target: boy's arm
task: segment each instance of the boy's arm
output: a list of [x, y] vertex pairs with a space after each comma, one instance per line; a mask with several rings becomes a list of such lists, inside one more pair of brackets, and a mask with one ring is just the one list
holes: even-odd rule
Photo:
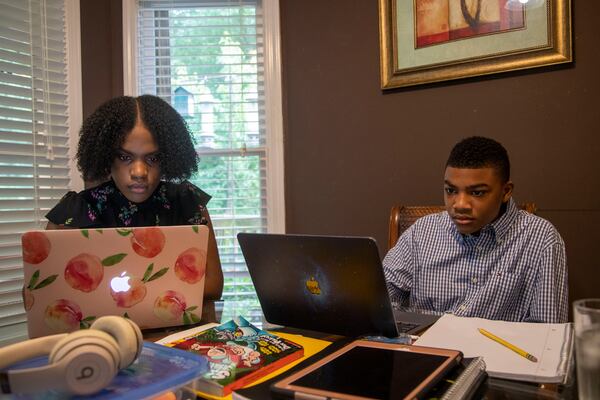
[[403, 305], [408, 305], [413, 276], [413, 271], [414, 267], [413, 262], [412, 246], [411, 246], [414, 229], [409, 228], [399, 239], [395, 246], [388, 252], [383, 261], [383, 266], [387, 289], [392, 303]]
[[530, 307], [530, 317], [527, 319], [532, 322], [559, 323], [565, 323], [568, 319], [568, 287], [566, 259], [564, 243], [558, 232], [554, 231], [555, 236], [552, 241], [543, 251], [538, 268], [537, 278], [535, 282], [533, 301]]

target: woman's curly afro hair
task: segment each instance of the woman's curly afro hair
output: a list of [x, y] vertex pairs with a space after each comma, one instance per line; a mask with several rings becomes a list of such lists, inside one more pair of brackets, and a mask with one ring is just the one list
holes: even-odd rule
[[91, 181], [104, 180], [109, 177], [112, 163], [116, 156], [128, 133], [132, 131], [138, 118], [151, 133], [158, 144], [159, 151], [161, 178], [170, 181], [179, 181], [189, 178], [198, 168], [197, 164], [198, 160], [197, 154], [194, 148], [193, 139], [186, 122], [168, 103], [158, 97], [150, 95], [143, 95], [136, 98], [127, 96], [114, 98], [101, 105], [94, 113], [85, 120], [80, 131], [79, 145], [76, 156], [78, 167], [82, 174], [84, 180]]

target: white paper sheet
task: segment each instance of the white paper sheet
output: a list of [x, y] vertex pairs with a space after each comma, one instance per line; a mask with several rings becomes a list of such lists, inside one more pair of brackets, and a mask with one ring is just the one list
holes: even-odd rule
[[[487, 371], [490, 376], [510, 379], [541, 382], [559, 382], [563, 381], [571, 354], [572, 331], [571, 324], [516, 323], [475, 318], [458, 317], [450, 314], [445, 314], [416, 341], [414, 345], [454, 349], [462, 351], [465, 357], [473, 357], [482, 356], [487, 366]], [[477, 328], [482, 328], [537, 357], [538, 362], [533, 362], [515, 352], [480, 333]]]

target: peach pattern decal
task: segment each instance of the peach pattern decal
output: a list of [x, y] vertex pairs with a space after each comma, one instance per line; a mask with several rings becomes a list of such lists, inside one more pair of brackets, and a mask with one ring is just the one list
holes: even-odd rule
[[[88, 229], [81, 229], [80, 232], [84, 238], [89, 239], [90, 235], [90, 233]], [[103, 233], [102, 229], [98, 229], [100, 228], [94, 230], [100, 234], [104, 234]]]
[[111, 296], [115, 302], [118, 307], [129, 308], [140, 302], [145, 298], [147, 291], [143, 281], [139, 278], [134, 276], [128, 277], [128, 283], [129, 287], [127, 291], [115, 291], [111, 286], [110, 292]]
[[51, 275], [44, 279], [38, 284], [37, 282], [40, 276], [40, 270], [36, 270], [31, 277], [29, 282], [27, 286], [23, 288], [22, 294], [25, 308], [28, 312], [33, 306], [35, 301], [34, 297], [32, 293], [33, 290], [38, 290], [47, 286], [54, 282], [58, 276], [57, 274]]
[[74, 289], [87, 293], [95, 290], [103, 279], [104, 273], [103, 267], [115, 265], [123, 260], [127, 255], [126, 253], [119, 253], [105, 258], [101, 260], [95, 255], [86, 253], [82, 253], [69, 260], [64, 271], [64, 277], [66, 282]]
[[24, 261], [30, 264], [39, 264], [47, 258], [51, 249], [51, 245], [49, 240], [43, 232], [27, 232], [22, 236], [23, 256]]
[[184, 324], [188, 324], [200, 322], [200, 318], [191, 311], [197, 310], [197, 306], [186, 308], [186, 299], [181, 293], [171, 290], [167, 290], [157, 297], [154, 303], [153, 313], [160, 319], [167, 322], [177, 322], [182, 320]]
[[190, 284], [193, 284], [198, 282], [204, 277], [205, 273], [207, 256], [206, 252], [197, 248], [189, 248], [179, 255], [176, 261], [174, 270], [177, 277], [181, 280]]
[[163, 276], [167, 272], [169, 268], [167, 267], [161, 269], [152, 275], [154, 263], [151, 263], [146, 270], [143, 279], [134, 276], [128, 277], [124, 277], [127, 281], [129, 289], [125, 291], [116, 291], [111, 287], [110, 291], [113, 299], [118, 307], [129, 308], [143, 300], [147, 294], [147, 290], [145, 286], [145, 283], [155, 280]]
[[69, 300], [63, 299], [58, 299], [46, 307], [44, 315], [44, 322], [51, 330], [58, 333], [65, 332], [70, 332], [82, 328], [89, 328], [90, 324], [97, 317], [91, 316], [83, 319], [83, 314], [79, 305]]
[[161, 229], [157, 227], [146, 227], [143, 229], [118, 229], [117, 232], [122, 236], [127, 236], [131, 235], [130, 239], [132, 248], [140, 256], [148, 258], [152, 258], [161, 253], [165, 245], [165, 236]]
[[51, 231], [32, 231], [22, 234], [24, 274], [21, 294], [24, 309], [27, 313], [29, 334], [34, 337], [88, 327], [97, 317], [108, 313], [132, 318], [145, 326], [168, 326], [190, 324], [200, 321], [203, 300], [202, 287], [206, 277], [206, 244], [209, 234], [205, 226], [193, 225], [176, 230], [171, 227], [132, 227], [103, 229], [91, 228], [65, 230], [61, 232], [64, 238]]

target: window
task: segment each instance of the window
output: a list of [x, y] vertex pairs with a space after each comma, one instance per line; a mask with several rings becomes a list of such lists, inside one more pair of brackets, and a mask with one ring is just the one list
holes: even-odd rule
[[[78, 8], [74, 1], [67, 7], [64, 0], [30, 0], [26, 2], [18, 0], [3, 0], [0, 18], [0, 346], [26, 338], [25, 315], [21, 294], [23, 279], [20, 238], [21, 234], [28, 230], [45, 228], [44, 214], [72, 187], [70, 168], [70, 139], [68, 125], [80, 125], [79, 106], [73, 114], [69, 106], [70, 92], [67, 62], [78, 42]], [[67, 44], [67, 35], [73, 35], [75, 43]], [[76, 24], [67, 28], [67, 21], [77, 20]]]
[[[254, 232], [283, 232], [281, 111], [278, 57], [278, 18], [277, 1], [271, 0], [182, 0], [176, 1], [138, 0], [137, 11], [128, 13], [138, 19], [123, 31], [133, 31], [125, 44], [135, 59], [135, 68], [126, 69], [126, 85], [133, 94], [155, 94], [170, 102], [186, 120], [195, 136], [197, 151], [200, 157], [199, 173], [191, 181], [214, 197], [208, 206], [215, 229], [225, 280], [223, 299], [227, 302], [223, 319], [239, 314], [260, 324], [260, 308], [236, 238], [239, 231]], [[126, 21], [133, 21], [125, 10]]]

